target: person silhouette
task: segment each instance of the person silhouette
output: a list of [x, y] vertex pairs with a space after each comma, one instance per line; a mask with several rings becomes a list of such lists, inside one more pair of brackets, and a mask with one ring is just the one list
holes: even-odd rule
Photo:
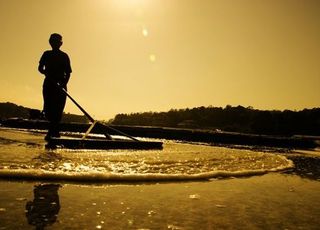
[[[63, 44], [61, 35], [56, 33], [52, 33], [49, 39], [49, 42], [53, 50], [48, 50], [44, 52], [40, 59], [38, 69], [41, 74], [46, 75], [43, 84], [43, 97], [44, 103], [43, 110], [45, 117], [49, 122], [48, 132], [45, 138], [47, 141], [52, 137], [60, 137], [59, 130], [59, 124], [61, 120], [66, 101], [66, 94], [59, 88], [62, 87], [67, 91], [67, 84], [70, 78], [70, 75], [72, 71], [69, 56], [64, 52], [60, 50], [61, 45]], [[59, 84], [60, 86], [56, 85]]]
[[42, 184], [34, 186], [34, 197], [33, 201], [28, 201], [26, 204], [26, 216], [29, 224], [35, 226], [37, 230], [43, 229], [47, 226], [55, 223], [60, 209], [60, 203], [59, 198], [58, 191], [61, 185], [57, 184]]

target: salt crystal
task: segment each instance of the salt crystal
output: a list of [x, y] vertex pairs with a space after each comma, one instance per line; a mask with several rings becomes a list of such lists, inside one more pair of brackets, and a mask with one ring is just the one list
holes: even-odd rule
[[175, 230], [179, 230], [183, 228], [180, 227], [175, 225], [171, 225], [171, 224], [167, 226], [168, 229]]
[[149, 217], [150, 216], [156, 213], [156, 212], [152, 210], [148, 212]]
[[128, 219], [128, 224], [131, 225], [133, 224], [133, 220], [132, 219]]
[[193, 194], [188, 196], [190, 197], [188, 198], [193, 199], [200, 199], [200, 195], [198, 194]]

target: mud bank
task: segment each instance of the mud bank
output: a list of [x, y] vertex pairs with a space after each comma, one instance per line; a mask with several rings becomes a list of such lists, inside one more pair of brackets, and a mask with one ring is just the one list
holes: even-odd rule
[[[182, 129], [175, 128], [157, 127], [128, 126], [110, 125], [111, 128], [116, 129], [133, 136], [139, 137], [156, 138], [171, 140], [175, 140], [193, 142], [202, 142], [214, 145], [236, 145], [261, 146], [287, 148], [302, 149], [312, 149], [319, 146], [319, 140], [311, 137], [295, 136], [290, 137], [276, 136], [260, 135], [236, 133], [220, 132], [208, 130]], [[45, 130], [48, 126], [47, 121], [34, 120], [12, 119], [0, 121], [0, 124], [5, 127]], [[89, 124], [79, 123], [61, 123], [61, 131], [68, 132], [84, 132], [89, 128]], [[95, 126], [91, 133], [101, 134], [104, 133], [105, 129], [104, 127]], [[108, 131], [110, 135], [116, 135], [116, 133], [110, 128]]]

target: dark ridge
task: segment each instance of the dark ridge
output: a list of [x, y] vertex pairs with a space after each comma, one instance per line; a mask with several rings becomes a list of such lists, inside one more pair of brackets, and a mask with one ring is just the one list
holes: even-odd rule
[[[33, 119], [43, 119], [42, 115], [40, 110], [25, 107], [16, 105], [16, 104], [8, 102], [4, 103], [0, 103], [0, 120], [3, 120], [11, 118]], [[74, 122], [87, 123], [88, 121], [86, 117], [82, 115], [77, 115], [68, 113], [64, 113], [63, 116], [62, 121], [65, 122]]]
[[[202, 142], [214, 145], [236, 145], [259, 146], [304, 149], [312, 149], [318, 146], [316, 139], [302, 136], [296, 137], [285, 137], [265, 135], [260, 135], [236, 133], [220, 132], [206, 130], [184, 129], [174, 128], [152, 127], [130, 126], [110, 125], [110, 127], [121, 131], [129, 135], [137, 137], [142, 137], [157, 138], [193, 142]], [[30, 129], [37, 129], [44, 130], [48, 128], [48, 122], [36, 120], [10, 119], [2, 121], [2, 126], [6, 127]], [[80, 132], [84, 133], [89, 127], [89, 124], [79, 123], [61, 123], [61, 131], [68, 132]], [[91, 132], [91, 133], [104, 134], [105, 130], [105, 127], [95, 126]], [[111, 129], [107, 130], [110, 135], [114, 135], [118, 134]]]

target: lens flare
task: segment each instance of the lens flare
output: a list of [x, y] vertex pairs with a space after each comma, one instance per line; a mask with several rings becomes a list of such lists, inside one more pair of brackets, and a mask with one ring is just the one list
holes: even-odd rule
[[150, 54], [149, 56], [149, 60], [152, 62], [155, 62], [156, 60], [156, 56], [154, 54]]
[[149, 33], [148, 29], [144, 28], [142, 30], [142, 34], [145, 38], [146, 37], [150, 34]]

